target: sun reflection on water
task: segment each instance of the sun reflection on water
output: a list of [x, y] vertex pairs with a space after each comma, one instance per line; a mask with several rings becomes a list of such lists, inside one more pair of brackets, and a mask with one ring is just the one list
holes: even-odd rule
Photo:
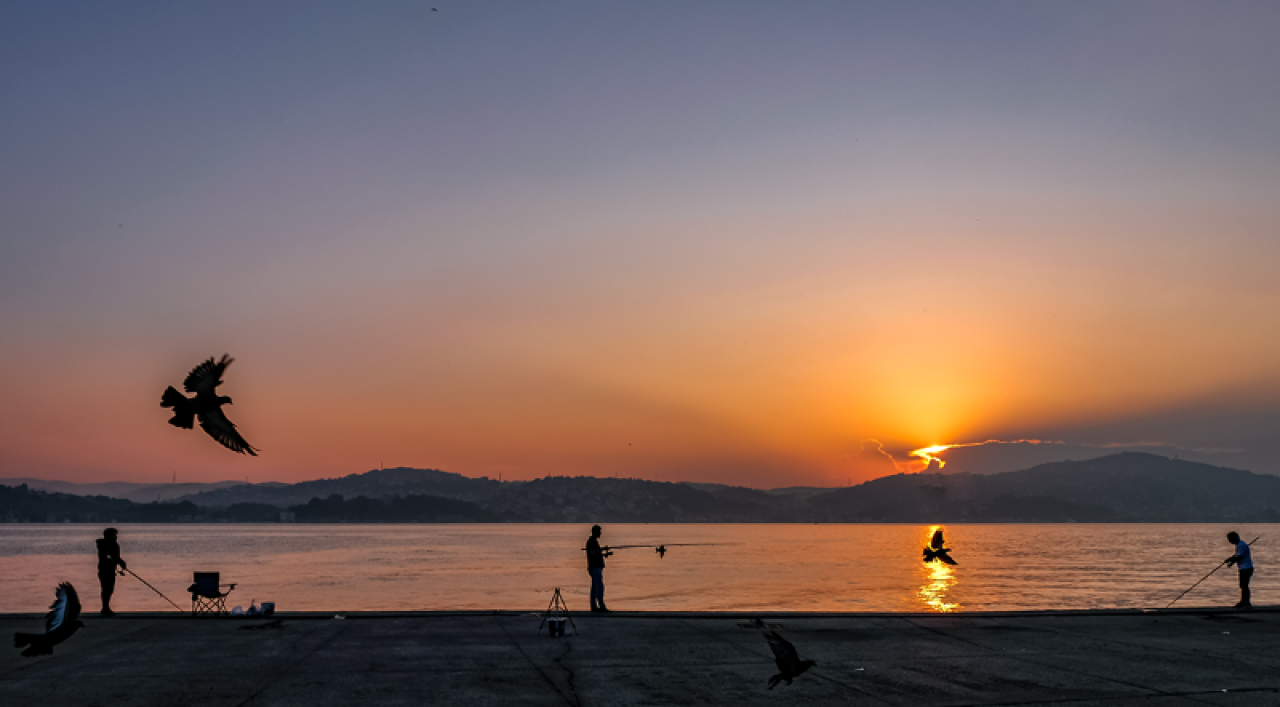
[[[920, 589], [917, 595], [924, 605], [930, 609], [942, 613], [954, 612], [961, 608], [959, 603], [948, 601], [948, 591], [958, 582], [952, 566], [940, 561], [923, 563], [922, 570], [925, 583]], [[924, 539], [926, 547], [933, 535], [941, 526], [930, 526]]]

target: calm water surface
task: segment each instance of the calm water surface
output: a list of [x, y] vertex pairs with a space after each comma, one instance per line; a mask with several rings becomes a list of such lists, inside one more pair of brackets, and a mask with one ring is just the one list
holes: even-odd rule
[[[919, 557], [934, 525], [613, 524], [605, 526], [604, 542], [610, 545], [667, 543], [670, 549], [664, 560], [648, 549], [619, 550], [610, 560], [605, 575], [609, 607], [627, 610], [945, 611], [1162, 607], [1232, 553], [1224, 534], [1234, 528], [1247, 540], [1263, 535], [1255, 550], [1254, 604], [1275, 604], [1280, 588], [1267, 541], [1280, 541], [1280, 525], [946, 525], [946, 537], [959, 566], [924, 565]], [[221, 571], [224, 581], [239, 584], [228, 605], [273, 600], [281, 610], [545, 609], [553, 587], [560, 586], [571, 609], [586, 609], [589, 583], [582, 548], [589, 533], [588, 525], [534, 524], [348, 525], [118, 524], [123, 555], [132, 570], [184, 607], [193, 571]], [[72, 581], [89, 611], [98, 609], [94, 538], [100, 537], [102, 527], [78, 524], [0, 524], [0, 613], [45, 611], [57, 581]], [[1224, 568], [1179, 602], [1178, 606], [1228, 606], [1238, 599], [1234, 568]], [[125, 611], [172, 609], [166, 602], [131, 576], [119, 578], [112, 608]]]

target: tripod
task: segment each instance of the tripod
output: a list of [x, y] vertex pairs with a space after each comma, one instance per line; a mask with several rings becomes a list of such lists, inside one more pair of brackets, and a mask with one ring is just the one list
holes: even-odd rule
[[[547, 610], [543, 615], [543, 619], [538, 628], [539, 633], [543, 625], [552, 622], [558, 621], [560, 625], [560, 635], [563, 635], [563, 621], [567, 618], [576, 636], [577, 630], [566, 604], [562, 596], [560, 588], [556, 587], [554, 591]], [[555, 635], [554, 622], [549, 628], [551, 635]]]

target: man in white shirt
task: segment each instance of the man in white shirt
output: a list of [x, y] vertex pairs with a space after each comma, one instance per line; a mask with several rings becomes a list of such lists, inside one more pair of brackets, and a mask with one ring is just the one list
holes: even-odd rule
[[1234, 544], [1236, 549], [1234, 555], [1226, 560], [1227, 565], [1235, 564], [1239, 572], [1239, 584], [1241, 591], [1241, 599], [1236, 608], [1251, 608], [1251, 596], [1249, 584], [1254, 571], [1249, 544], [1241, 540], [1238, 534], [1232, 530], [1227, 536], [1229, 543]]

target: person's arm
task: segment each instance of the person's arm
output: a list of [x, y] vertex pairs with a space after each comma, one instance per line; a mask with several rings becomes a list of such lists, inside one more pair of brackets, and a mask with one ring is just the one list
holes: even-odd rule
[[118, 566], [123, 569], [127, 569], [126, 562], [121, 558], [120, 548], [118, 543], [110, 547], [109, 548], [110, 556], [113, 561], [113, 565]]
[[1237, 546], [1236, 552], [1237, 553], [1225, 560], [1226, 565], [1233, 565], [1243, 560], [1245, 555], [1240, 554], [1239, 547]]

